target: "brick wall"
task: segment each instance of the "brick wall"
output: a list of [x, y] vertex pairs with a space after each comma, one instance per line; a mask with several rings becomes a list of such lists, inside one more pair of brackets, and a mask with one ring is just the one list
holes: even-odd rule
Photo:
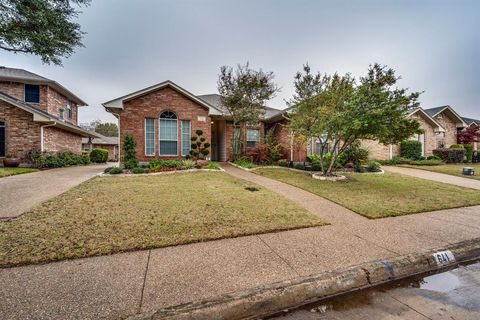
[[25, 160], [27, 153], [32, 150], [40, 150], [40, 124], [33, 122], [33, 115], [23, 110], [13, 106], [3, 101], [0, 101], [0, 119], [6, 123], [6, 154], [13, 153], [17, 156]]
[[15, 98], [23, 101], [24, 99], [24, 84], [22, 83], [4, 81], [0, 81], [0, 91], [9, 95]]
[[[277, 142], [282, 146], [284, 151], [283, 158], [291, 161], [291, 138], [289, 125], [288, 120], [285, 119], [270, 125], [270, 127], [274, 126], [274, 137]], [[307, 154], [307, 150], [306, 143], [301, 141], [297, 139], [294, 139], [293, 152], [293, 161], [305, 161]]]
[[54, 127], [44, 127], [44, 150], [53, 152], [66, 151], [70, 151], [74, 153], [81, 154], [82, 150], [81, 136], [58, 128], [53, 126]]
[[[231, 161], [232, 159], [233, 161], [233, 147], [232, 147], [234, 128], [233, 121], [227, 121], [226, 124], [226, 148], [227, 160]], [[246, 139], [247, 129], [259, 129], [260, 133], [260, 142], [262, 142], [264, 138], [265, 128], [265, 124], [262, 122], [255, 126], [250, 126], [242, 125], [243, 145], [243, 150], [244, 154], [247, 150], [246, 145]]]
[[[120, 125], [121, 145], [122, 151], [124, 138], [127, 133], [131, 133], [134, 137], [137, 143], [136, 153], [139, 161], [149, 161], [156, 158], [168, 159], [169, 158], [181, 158], [181, 120], [191, 120], [191, 135], [194, 136], [195, 130], [202, 129], [207, 142], [211, 143], [211, 120], [208, 114], [208, 110], [204, 107], [180, 93], [170, 87], [166, 87], [128, 101], [124, 103], [124, 109], [120, 114]], [[159, 156], [159, 116], [164, 111], [170, 111], [176, 113], [178, 121], [178, 154], [174, 157]], [[151, 118], [155, 119], [155, 156], [145, 156], [145, 118]], [[203, 117], [206, 121], [202, 121], [198, 117]]]
[[442, 144], [447, 148], [453, 144], [457, 144], [457, 130], [456, 123], [451, 117], [447, 115], [447, 112], [442, 112], [434, 118], [445, 130], [445, 134], [437, 136], [436, 147]]

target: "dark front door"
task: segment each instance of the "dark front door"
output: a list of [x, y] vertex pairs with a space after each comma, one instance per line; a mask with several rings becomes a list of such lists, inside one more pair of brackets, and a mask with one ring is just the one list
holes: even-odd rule
[[5, 157], [6, 142], [5, 141], [5, 122], [1, 121], [0, 122], [0, 157]]

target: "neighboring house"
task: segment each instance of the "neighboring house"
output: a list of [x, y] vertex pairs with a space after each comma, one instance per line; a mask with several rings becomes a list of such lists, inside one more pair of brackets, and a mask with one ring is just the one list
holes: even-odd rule
[[4, 157], [9, 154], [14, 154], [26, 162], [28, 152], [36, 150], [47, 151], [70, 151], [76, 153], [82, 153], [81, 142], [82, 137], [96, 137], [94, 133], [85, 130], [77, 125], [78, 113], [78, 107], [87, 105], [86, 103], [70, 91], [56, 82], [25, 70], [4, 67], [0, 67], [0, 158]]
[[[116, 116], [119, 121], [120, 139], [120, 150], [121, 150], [124, 136], [130, 132], [137, 142], [137, 158], [143, 162], [158, 158], [180, 158], [188, 155], [190, 150], [190, 139], [196, 130], [202, 130], [207, 141], [211, 142], [211, 150], [210, 159], [217, 161], [232, 160], [232, 138], [235, 130], [231, 116], [223, 105], [218, 94], [201, 95], [196, 96], [170, 81], [166, 81], [103, 103], [106, 110]], [[320, 142], [313, 138], [306, 141], [300, 141], [292, 136], [285, 116], [291, 109], [280, 110], [267, 107], [261, 122], [257, 125], [244, 127], [243, 146], [247, 149], [260, 142], [268, 130], [272, 129], [276, 140], [284, 149], [284, 158], [293, 161], [304, 161], [309, 154], [320, 153]], [[432, 155], [433, 150], [442, 146], [448, 147], [456, 142], [457, 130], [466, 127], [465, 121], [449, 106], [423, 110], [422, 108], [412, 109], [408, 116], [417, 120], [424, 132], [411, 138], [422, 143], [422, 155], [427, 156]], [[370, 150], [370, 157], [376, 159], [389, 159], [400, 154], [400, 145], [383, 145], [375, 141], [362, 140], [362, 146]]]
[[107, 149], [109, 154], [107, 159], [111, 160], [118, 161], [118, 137], [110, 137], [104, 136], [98, 133], [95, 134], [99, 137], [91, 138], [82, 138], [82, 150], [88, 152], [95, 148]]
[[[476, 119], [469, 118], [463, 117], [462, 118], [464, 122], [465, 122], [467, 126], [465, 129], [473, 125], [478, 126], [476, 127], [480, 126], [480, 120]], [[478, 150], [479, 142], [472, 142], [472, 143], [474, 150]]]

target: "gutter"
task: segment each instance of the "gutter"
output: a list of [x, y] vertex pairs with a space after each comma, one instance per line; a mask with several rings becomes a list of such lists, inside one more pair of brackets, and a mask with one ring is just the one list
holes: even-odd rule
[[42, 125], [40, 126], [40, 130], [41, 148], [41, 152], [45, 151], [44, 150], [44, 128], [48, 127], [52, 127], [56, 125], [57, 123], [58, 122], [54, 121], [50, 124]]

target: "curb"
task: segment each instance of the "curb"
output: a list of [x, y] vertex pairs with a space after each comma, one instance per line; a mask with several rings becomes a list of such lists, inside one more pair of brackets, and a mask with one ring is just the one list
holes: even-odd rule
[[126, 318], [130, 320], [158, 320], [227, 319], [231, 320], [242, 319], [255, 319], [271, 315], [287, 309], [295, 308], [313, 302], [338, 295], [382, 284], [391, 281], [455, 266], [462, 262], [474, 260], [480, 258], [480, 237], [437, 250], [400, 256], [384, 260], [379, 260], [337, 270], [275, 283], [237, 293], [227, 294], [203, 301], [192, 302], [160, 309]]

